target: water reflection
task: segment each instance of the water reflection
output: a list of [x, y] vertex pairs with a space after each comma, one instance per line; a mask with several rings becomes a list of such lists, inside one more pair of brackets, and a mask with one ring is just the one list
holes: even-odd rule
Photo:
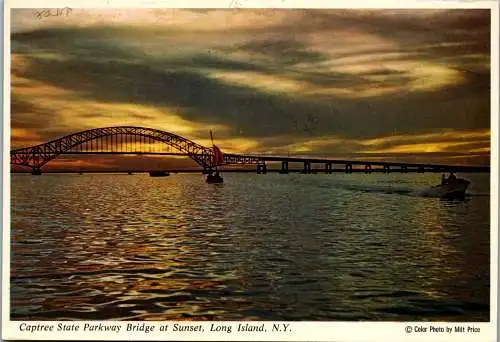
[[122, 177], [115, 175], [46, 175], [39, 177], [12, 175], [12, 203], [11, 314], [13, 319], [139, 319], [150, 320], [183, 319], [238, 320], [242, 319], [277, 320], [489, 320], [489, 197], [483, 194], [488, 188], [488, 175], [472, 175], [475, 194], [464, 201], [447, 201], [403, 195], [399, 193], [366, 191], [378, 187], [422, 188], [436, 181], [429, 175], [398, 174], [384, 175], [284, 175], [225, 174], [226, 183], [220, 186], [205, 184], [202, 175], [175, 175], [163, 178], [152, 178], [145, 175]]

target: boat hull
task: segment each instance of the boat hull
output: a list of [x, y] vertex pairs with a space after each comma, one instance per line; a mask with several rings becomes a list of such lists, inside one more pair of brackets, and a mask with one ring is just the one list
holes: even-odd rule
[[206, 179], [206, 182], [212, 184], [218, 184], [223, 183], [223, 178], [218, 174], [209, 174]]
[[164, 177], [169, 176], [169, 172], [163, 171], [153, 171], [149, 172], [149, 174], [151, 177]]
[[445, 199], [464, 198], [466, 190], [470, 184], [470, 182], [466, 180], [462, 179], [458, 179], [451, 183], [444, 184], [432, 187], [423, 191], [421, 195], [428, 197], [439, 197]]

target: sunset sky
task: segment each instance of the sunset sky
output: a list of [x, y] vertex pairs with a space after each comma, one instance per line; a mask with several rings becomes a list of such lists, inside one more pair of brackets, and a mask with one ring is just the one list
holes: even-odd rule
[[[209, 147], [209, 129], [214, 130], [218, 146], [225, 152], [303, 155], [379, 160], [418, 161], [437, 163], [488, 165], [490, 153], [490, 12], [481, 9], [315, 10], [224, 9], [219, 10], [145, 9], [103, 10], [73, 9], [69, 16], [36, 18], [34, 9], [12, 10], [11, 24], [11, 148], [29, 146], [85, 129], [109, 126], [134, 125], [170, 131]], [[80, 161], [69, 158], [64, 165], [93, 165], [107, 167], [122, 163], [118, 159], [95, 157]]]

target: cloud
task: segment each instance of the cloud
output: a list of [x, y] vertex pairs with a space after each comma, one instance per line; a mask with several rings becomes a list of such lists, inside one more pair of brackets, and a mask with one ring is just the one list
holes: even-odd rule
[[261, 40], [255, 40], [242, 44], [235, 49], [238, 51], [247, 51], [253, 54], [258, 54], [263, 56], [266, 58], [270, 58], [277, 64], [293, 65], [303, 63], [313, 63], [322, 62], [328, 60], [328, 56], [319, 52], [307, 49], [305, 44], [303, 44], [295, 40], [285, 39], [278, 39], [274, 40], [265, 39]]
[[[77, 131], [92, 125], [113, 123], [120, 124], [142, 123], [198, 139], [206, 139], [207, 130], [216, 126], [219, 138], [236, 150], [255, 149], [261, 151], [290, 147], [305, 151], [322, 152], [321, 145], [307, 143], [331, 137], [347, 142], [345, 152], [354, 155], [363, 151], [361, 142], [393, 136], [405, 136], [409, 145], [421, 143], [414, 137], [450, 131], [489, 132], [490, 109], [489, 104], [489, 11], [462, 10], [434, 11], [421, 10], [405, 11], [295, 10], [289, 11], [241, 10], [229, 15], [227, 11], [177, 12], [172, 22], [160, 20], [165, 16], [174, 16], [172, 11], [93, 11], [78, 12], [74, 19], [37, 23], [28, 17], [29, 11], [14, 12], [13, 54], [12, 123], [15, 128], [36, 130], [35, 113], [49, 122], [42, 136], [47, 138], [53, 133]], [[463, 145], [464, 148], [484, 148]]]

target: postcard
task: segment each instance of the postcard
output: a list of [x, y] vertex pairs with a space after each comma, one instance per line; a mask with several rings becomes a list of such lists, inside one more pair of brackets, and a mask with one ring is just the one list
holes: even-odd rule
[[2, 339], [15, 340], [349, 341], [494, 341], [497, 328], [498, 252], [498, 72], [499, 4], [495, 1], [334, 2], [277, 0], [161, 1], [66, 1], [10, 0], [5, 4], [4, 89]]

